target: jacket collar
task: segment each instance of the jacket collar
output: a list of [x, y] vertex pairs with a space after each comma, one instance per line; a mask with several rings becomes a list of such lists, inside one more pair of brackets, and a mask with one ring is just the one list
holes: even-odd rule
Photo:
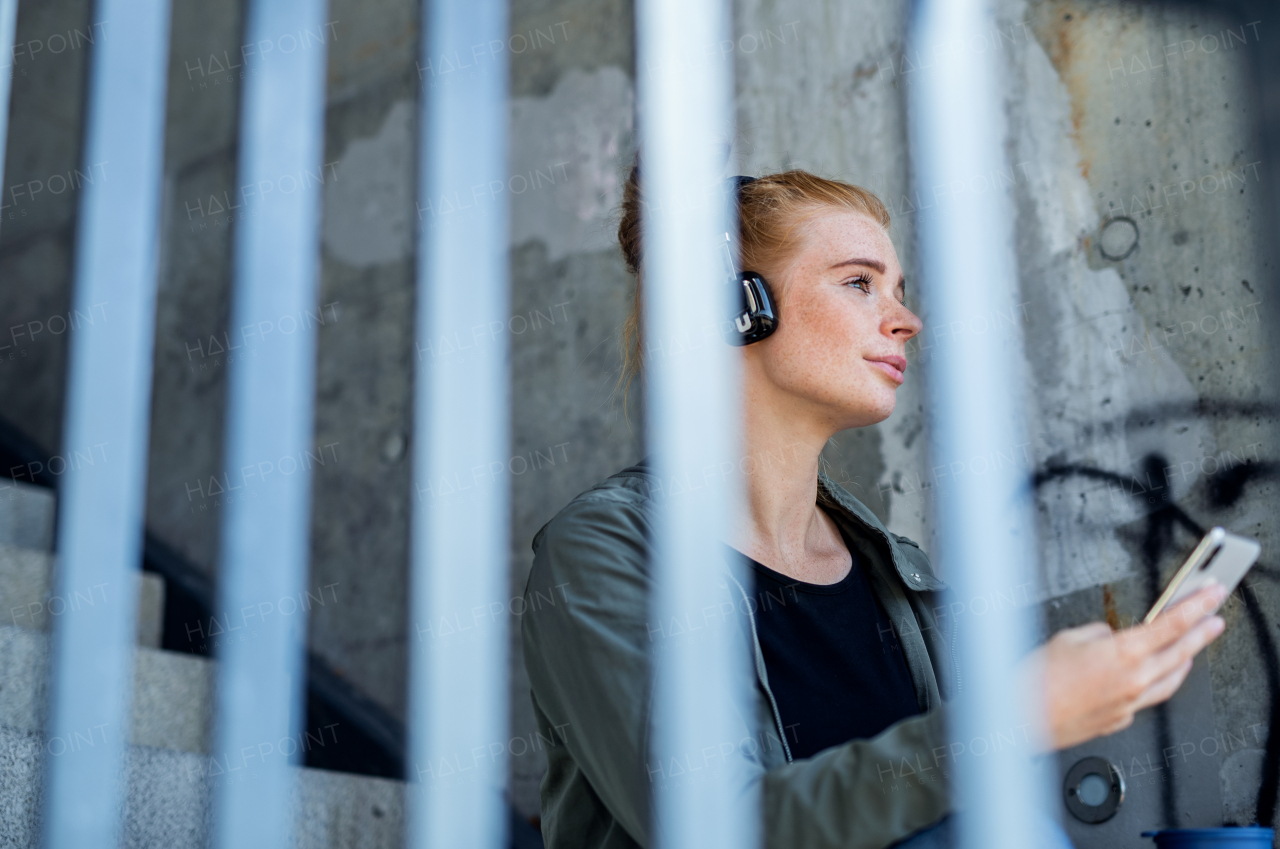
[[[864, 531], [870, 531], [884, 539], [888, 546], [894, 567], [904, 584], [912, 589], [933, 591], [945, 589], [947, 585], [937, 576], [930, 561], [913, 541], [890, 532], [873, 512], [841, 486], [832, 481], [826, 473], [818, 470], [818, 503], [827, 508], [829, 512]], [[920, 552], [918, 556], [908, 558], [906, 551], [907, 547], [913, 548]]]
[[[818, 471], [818, 503], [850, 530], [863, 533], [869, 532], [886, 542], [895, 569], [904, 585], [914, 590], [936, 591], [944, 589], [948, 586], [937, 576], [928, 558], [920, 551], [918, 556], [908, 557], [904, 547], [919, 549], [915, 542], [891, 533], [871, 510], [827, 475], [823, 470]], [[617, 473], [613, 477], [641, 476], [651, 479], [656, 478], [651, 463], [652, 454], [648, 454], [636, 464]]]

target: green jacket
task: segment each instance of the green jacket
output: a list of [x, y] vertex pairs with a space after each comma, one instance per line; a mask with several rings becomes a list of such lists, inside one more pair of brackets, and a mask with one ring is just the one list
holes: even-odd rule
[[[651, 846], [651, 784], [655, 771], [647, 768], [650, 710], [649, 550], [661, 483], [643, 463], [621, 471], [574, 498], [532, 539], [535, 558], [525, 592], [522, 638], [535, 715], [542, 737], [556, 742], [547, 747], [548, 769], [541, 783], [542, 830], [547, 849], [616, 849]], [[872, 588], [895, 628], [923, 713], [900, 721], [873, 738], [852, 740], [806, 759], [792, 759], [768, 680], [747, 592], [735, 579], [723, 583], [750, 625], [757, 681], [756, 728], [727, 729], [727, 733], [761, 741], [736, 753], [759, 783], [765, 846], [781, 849], [880, 849], [938, 821], [951, 810], [948, 752], [942, 706], [960, 680], [940, 621], [947, 620], [937, 593], [945, 588], [919, 546], [888, 531], [871, 511], [820, 471], [817, 500], [848, 533], [869, 573]]]

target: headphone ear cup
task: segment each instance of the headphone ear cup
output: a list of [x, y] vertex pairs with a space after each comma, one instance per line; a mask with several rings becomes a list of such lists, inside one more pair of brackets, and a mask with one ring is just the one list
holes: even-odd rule
[[737, 275], [741, 296], [740, 308], [734, 319], [734, 329], [736, 333], [732, 340], [735, 345], [745, 345], [754, 343], [766, 338], [776, 330], [778, 322], [773, 294], [766, 280], [759, 274], [745, 270]]
[[763, 276], [755, 275], [755, 277], [759, 282], [764, 298], [768, 306], [768, 312], [773, 321], [776, 330], [777, 320], [777, 302], [774, 297], [770, 284]]

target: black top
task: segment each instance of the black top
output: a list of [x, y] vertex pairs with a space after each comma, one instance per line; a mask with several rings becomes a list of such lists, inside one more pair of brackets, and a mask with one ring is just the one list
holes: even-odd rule
[[756, 625], [768, 676], [794, 758], [805, 758], [852, 739], [870, 738], [901, 719], [920, 713], [913, 684], [892, 624], [875, 598], [865, 570], [843, 528], [840, 532], [854, 560], [849, 574], [836, 584], [822, 585], [800, 582], [777, 572], [742, 554], [752, 565], [756, 581]]

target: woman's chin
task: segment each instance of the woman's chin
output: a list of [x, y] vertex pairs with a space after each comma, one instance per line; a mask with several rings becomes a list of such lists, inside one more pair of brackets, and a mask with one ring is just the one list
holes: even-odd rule
[[841, 420], [843, 424], [842, 430], [869, 426], [881, 423], [890, 417], [894, 411], [896, 398], [892, 395], [885, 399], [877, 399], [877, 403], [862, 403], [855, 407], [846, 407], [842, 409]]

